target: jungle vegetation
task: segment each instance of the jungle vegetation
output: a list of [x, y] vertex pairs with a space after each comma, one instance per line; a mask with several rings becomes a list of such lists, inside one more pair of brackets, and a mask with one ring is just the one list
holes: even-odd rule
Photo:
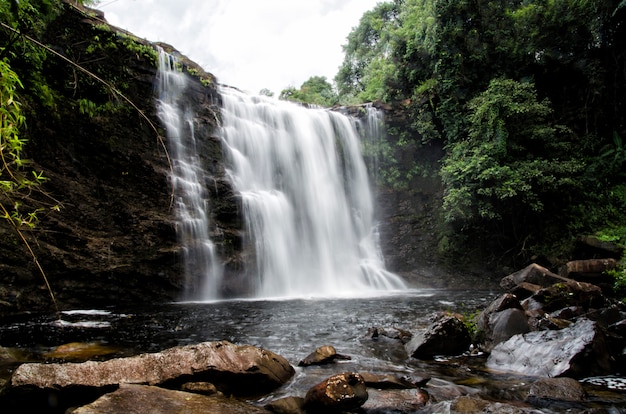
[[381, 3], [363, 15], [344, 45], [344, 61], [335, 79], [341, 103], [357, 103], [369, 101], [403, 102], [409, 115], [411, 136], [418, 146], [438, 141], [446, 151], [438, 172], [445, 187], [442, 220], [450, 227], [451, 250], [473, 248], [492, 255], [507, 255], [521, 263], [540, 257], [553, 257], [563, 253], [578, 234], [595, 233], [604, 239], [626, 243], [626, 0], [396, 0]]

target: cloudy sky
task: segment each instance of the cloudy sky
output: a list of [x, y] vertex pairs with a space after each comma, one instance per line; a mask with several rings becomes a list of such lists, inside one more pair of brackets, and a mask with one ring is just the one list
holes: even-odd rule
[[234, 86], [252, 93], [257, 93], [263, 88], [268, 88], [277, 95], [288, 86], [298, 87], [311, 76], [326, 76], [331, 82], [343, 60], [342, 45], [346, 44], [346, 38], [353, 27], [357, 26], [363, 13], [374, 8], [380, 0], [101, 0], [95, 7], [103, 11], [108, 22], [147, 40], [166, 42], [199, 64], [207, 71], [215, 75], [220, 83]]

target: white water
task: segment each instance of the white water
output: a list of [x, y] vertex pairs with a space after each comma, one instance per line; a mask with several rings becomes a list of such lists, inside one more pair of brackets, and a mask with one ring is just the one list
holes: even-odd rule
[[256, 267], [249, 270], [251, 288], [256, 297], [336, 297], [365, 295], [407, 288], [401, 278], [385, 270], [378, 242], [372, 196], [355, 126], [349, 118], [336, 112], [320, 109], [307, 109], [294, 104], [262, 97], [252, 97], [228, 88], [223, 88], [222, 136], [230, 164], [229, 174], [234, 186], [241, 193], [248, 236], [256, 253]]
[[209, 201], [205, 186], [206, 176], [197, 153], [193, 116], [185, 104], [184, 93], [186, 89], [186, 76], [176, 68], [176, 58], [159, 49], [160, 60], [158, 78], [158, 114], [161, 121], [166, 126], [168, 149], [172, 164], [171, 180], [173, 189], [175, 211], [177, 218], [177, 233], [183, 252], [183, 259], [185, 275], [185, 284], [184, 299], [213, 299], [217, 297], [223, 274], [222, 266], [217, 257], [214, 245], [209, 236]]

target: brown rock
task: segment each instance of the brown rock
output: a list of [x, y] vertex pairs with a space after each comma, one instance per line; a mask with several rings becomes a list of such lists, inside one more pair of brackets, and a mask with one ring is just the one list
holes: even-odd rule
[[512, 289], [519, 284], [524, 282], [532, 284], [539, 285], [544, 287], [549, 286], [555, 283], [566, 281], [567, 279], [552, 272], [546, 268], [534, 263], [525, 268], [509, 275], [505, 277], [501, 280], [500, 286], [504, 289], [508, 291]]
[[225, 341], [220, 341], [173, 348], [157, 353], [139, 355], [134, 357], [114, 359], [102, 362], [91, 361], [72, 364], [43, 364], [35, 363], [19, 365], [11, 379], [11, 386], [15, 388], [26, 387], [42, 389], [62, 389], [76, 386], [98, 388], [120, 384], [143, 384], [156, 385], [167, 383], [172, 385], [195, 380], [213, 382], [220, 391], [242, 395], [253, 395], [267, 392], [283, 384], [294, 374], [294, 370], [285, 359], [269, 351], [251, 346], [238, 346]]
[[389, 374], [377, 374], [365, 372], [360, 373], [364, 380], [366, 386], [381, 389], [406, 389], [417, 388], [418, 386], [422, 386], [426, 384], [430, 378], [422, 379], [418, 380], [419, 384], [404, 378]]
[[286, 397], [271, 402], [267, 404], [264, 408], [275, 414], [304, 414], [304, 398], [298, 397]]
[[529, 400], [540, 399], [554, 400], [580, 402], [584, 400], [586, 395], [584, 388], [578, 381], [572, 378], [563, 377], [561, 378], [543, 378], [533, 383], [530, 389], [528, 397]]
[[352, 359], [348, 356], [338, 354], [334, 347], [329, 345], [325, 345], [318, 348], [312, 353], [299, 362], [299, 366], [321, 365], [328, 364], [332, 363], [337, 360], [348, 360]]
[[205, 395], [209, 395], [222, 394], [217, 389], [214, 384], [207, 382], [190, 382], [182, 385], [181, 388], [182, 391], [188, 392]]
[[113, 354], [119, 350], [117, 349], [98, 342], [88, 342], [84, 343], [80, 342], [73, 342], [58, 346], [49, 352], [44, 354], [44, 357], [50, 359], [59, 359], [67, 361], [83, 361], [91, 359], [95, 357]]
[[116, 414], [120, 413], [131, 414], [220, 414], [256, 414], [269, 413], [265, 410], [238, 400], [216, 396], [211, 397], [179, 391], [175, 391], [151, 386], [123, 384], [117, 391], [103, 396], [92, 403], [74, 410], [71, 414]]
[[348, 372], [334, 375], [311, 388], [307, 393], [305, 399], [305, 408], [307, 413], [316, 412], [339, 412], [357, 409], [363, 405], [368, 399], [368, 393], [362, 376], [357, 373]]

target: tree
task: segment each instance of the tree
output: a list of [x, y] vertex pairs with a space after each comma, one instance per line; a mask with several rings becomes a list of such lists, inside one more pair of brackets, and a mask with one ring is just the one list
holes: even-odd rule
[[301, 85], [300, 89], [296, 89], [293, 87], [288, 87], [282, 91], [279, 98], [283, 100], [290, 100], [305, 103], [328, 107], [335, 105], [339, 100], [332, 84], [329, 83], [326, 77], [322, 76], [312, 76]]
[[266, 88], [264, 88], [260, 90], [259, 95], [263, 96], [272, 97], [274, 96], [274, 92], [273, 92]]
[[386, 85], [387, 81], [394, 76], [396, 70], [390, 57], [393, 46], [393, 31], [398, 27], [398, 12], [403, 1], [397, 0], [393, 2], [379, 3], [374, 9], [365, 13], [361, 18], [358, 26], [353, 29], [347, 39], [347, 44], [343, 46], [344, 54], [344, 60], [335, 79], [340, 95], [344, 101], [350, 101], [356, 99], [363, 101], [380, 100], [385, 99], [387, 94]]

